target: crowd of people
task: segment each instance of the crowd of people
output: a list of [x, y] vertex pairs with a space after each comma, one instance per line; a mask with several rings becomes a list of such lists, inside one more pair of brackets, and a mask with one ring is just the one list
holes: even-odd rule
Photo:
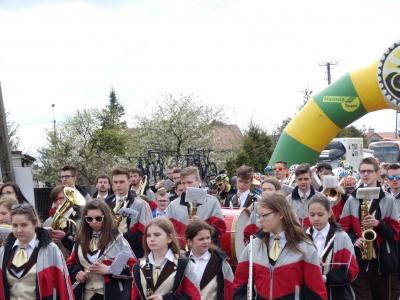
[[[48, 219], [43, 221], [15, 183], [4, 183], [0, 188], [0, 299], [82, 299], [86, 300], [109, 299], [208, 299], [346, 299], [398, 300], [400, 296], [399, 258], [400, 222], [400, 164], [380, 164], [373, 158], [364, 158], [356, 172], [337, 171], [326, 162], [313, 167], [305, 163], [291, 167], [281, 160], [261, 174], [244, 165], [238, 168], [231, 179], [223, 170], [205, 186], [196, 167], [179, 168], [171, 166], [166, 169], [166, 178], [152, 186], [139, 168], [116, 167], [108, 174], [99, 175], [95, 181], [96, 192], [92, 195], [76, 184], [78, 175], [74, 166], [65, 166], [60, 171], [60, 185], [53, 188], [50, 194], [51, 206]], [[247, 225], [233, 229], [243, 231], [243, 252], [231, 254], [222, 242], [226, 234], [231, 234], [233, 242], [239, 235], [228, 227], [224, 213], [228, 210], [248, 213]], [[360, 198], [362, 191], [378, 193], [373, 199]], [[368, 239], [366, 232], [373, 234], [374, 238]]]

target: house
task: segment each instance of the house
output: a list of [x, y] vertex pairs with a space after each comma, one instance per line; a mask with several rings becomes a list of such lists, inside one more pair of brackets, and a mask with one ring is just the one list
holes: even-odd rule
[[233, 150], [240, 145], [243, 139], [243, 135], [238, 126], [236, 125], [229, 125], [221, 124], [214, 127], [213, 132], [213, 150], [220, 152], [229, 152]]
[[376, 131], [372, 128], [369, 128], [366, 134], [365, 133], [366, 140], [368, 145], [373, 142], [376, 142], [381, 141], [384, 139], [393, 139], [400, 140], [399, 135], [394, 132], [374, 132]]

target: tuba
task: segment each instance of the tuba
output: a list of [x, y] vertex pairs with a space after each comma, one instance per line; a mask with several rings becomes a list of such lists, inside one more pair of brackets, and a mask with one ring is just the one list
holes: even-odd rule
[[77, 205], [82, 206], [86, 204], [86, 200], [79, 191], [73, 188], [69, 187], [65, 187], [63, 191], [65, 198], [64, 202], [58, 207], [53, 217], [52, 225], [52, 229], [57, 230], [61, 230], [66, 231], [71, 224], [71, 226], [74, 233], [77, 227], [76, 223], [72, 220], [70, 218], [73, 212], [73, 206]]
[[373, 251], [374, 253], [373, 242], [377, 236], [376, 232], [370, 227], [363, 225], [363, 221], [365, 218], [369, 213], [369, 206], [370, 200], [365, 198], [364, 198], [361, 205], [361, 223], [362, 237], [365, 241], [363, 243], [361, 248], [362, 260], [366, 260], [369, 261], [373, 259]]

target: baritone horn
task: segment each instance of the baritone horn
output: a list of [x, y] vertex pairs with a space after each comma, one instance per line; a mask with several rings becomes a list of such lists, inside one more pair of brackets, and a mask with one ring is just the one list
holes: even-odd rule
[[73, 212], [73, 206], [77, 205], [81, 207], [86, 204], [86, 200], [79, 191], [73, 188], [69, 187], [64, 187], [63, 191], [65, 198], [64, 202], [58, 207], [53, 217], [52, 225], [52, 229], [57, 230], [61, 230], [66, 231], [70, 225], [75, 232], [77, 227], [76, 222], [70, 219]]

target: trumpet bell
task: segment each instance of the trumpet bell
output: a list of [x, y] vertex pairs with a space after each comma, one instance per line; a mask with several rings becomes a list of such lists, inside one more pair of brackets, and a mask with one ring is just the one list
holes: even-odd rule
[[66, 198], [74, 205], [82, 206], [86, 204], [86, 200], [79, 191], [73, 188], [69, 187], [65, 187], [63, 191]]

